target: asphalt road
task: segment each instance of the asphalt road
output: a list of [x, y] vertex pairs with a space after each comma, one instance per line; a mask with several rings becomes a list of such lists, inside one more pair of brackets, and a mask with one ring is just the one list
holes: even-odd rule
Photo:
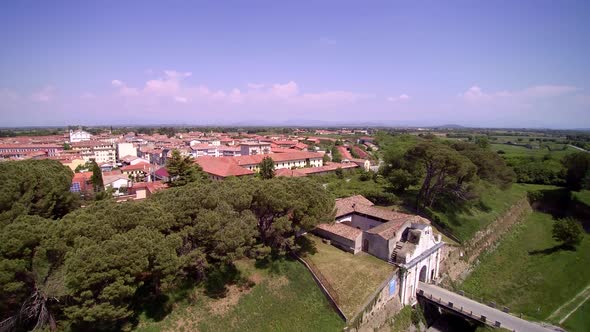
[[537, 323], [534, 323], [503, 312], [502, 311], [480, 303], [447, 290], [431, 284], [420, 283], [418, 289], [424, 290], [425, 296], [431, 295], [436, 299], [441, 299], [442, 303], [452, 302], [454, 308], [459, 308], [463, 307], [463, 312], [471, 312], [477, 317], [486, 316], [486, 320], [491, 322], [492, 324], [497, 321], [501, 323], [501, 327], [511, 331], [522, 332], [536, 332], [561, 331], [561, 329], [550, 326], [543, 326]]

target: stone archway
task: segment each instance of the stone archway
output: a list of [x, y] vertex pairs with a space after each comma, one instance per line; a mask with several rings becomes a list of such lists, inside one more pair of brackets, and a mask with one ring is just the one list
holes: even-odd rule
[[427, 270], [426, 266], [423, 266], [420, 271], [419, 276], [419, 281], [422, 282], [426, 282], [427, 276]]

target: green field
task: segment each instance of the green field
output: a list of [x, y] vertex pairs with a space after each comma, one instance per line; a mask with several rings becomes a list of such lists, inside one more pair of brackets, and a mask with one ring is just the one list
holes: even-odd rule
[[305, 260], [313, 264], [313, 269], [318, 269], [327, 280], [331, 287], [336, 292], [336, 300], [339, 306], [348, 318], [352, 318], [362, 307], [362, 306], [393, 271], [393, 266], [375, 257], [363, 252], [354, 255], [343, 251], [331, 245], [323, 243], [321, 239], [312, 235], [307, 236], [314, 244], [317, 252], [305, 255]]
[[589, 206], [590, 208], [590, 190], [580, 190], [582, 191], [572, 193], [573, 197], [580, 202], [585, 204]]
[[496, 250], [482, 257], [479, 264], [461, 286], [466, 292], [486, 301], [495, 301], [500, 305], [509, 307], [512, 312], [521, 313], [538, 320], [546, 320], [550, 314], [573, 297], [590, 283], [590, 269], [588, 268], [590, 260], [590, 236], [586, 235], [576, 251], [561, 249], [553, 239], [551, 234], [553, 222], [553, 216], [538, 212], [533, 212], [524, 222], [514, 227], [512, 232], [506, 235], [499, 245]]
[[[490, 144], [491, 149], [495, 151], [499, 151], [501, 150], [505, 152], [504, 156], [508, 158], [513, 157], [525, 157], [530, 156], [542, 158], [547, 155], [553, 156], [551, 158], [559, 159], [565, 155], [578, 151], [571, 147], [568, 147], [564, 150], [557, 150], [551, 151], [545, 147], [536, 148], [530, 149], [525, 147], [503, 144], [495, 144]], [[551, 147], [557, 149], [560, 145], [553, 144]]]
[[590, 330], [590, 300], [586, 300], [583, 305], [576, 310], [562, 325], [570, 332], [585, 332]]
[[175, 303], [172, 312], [159, 321], [147, 317], [145, 313], [141, 315], [136, 331], [330, 331], [342, 331], [344, 323], [330, 306], [309, 272], [300, 262], [287, 260], [274, 262], [268, 267], [263, 269], [255, 268], [252, 261], [241, 261], [236, 264], [243, 275], [257, 284], [250, 289], [242, 289], [235, 285], [230, 286], [227, 297], [219, 299], [212, 299], [206, 296], [202, 288], [197, 288], [191, 296], [192, 300], [185, 300]]
[[496, 187], [489, 185], [482, 188], [481, 199], [481, 203], [477, 204], [461, 209], [450, 209], [450, 211], [440, 212], [434, 212], [434, 216], [440, 218], [441, 222], [447, 225], [452, 234], [462, 241], [468, 240], [478, 231], [484, 228], [499, 217], [503, 215], [505, 211], [515, 204], [519, 200], [526, 197], [527, 185], [515, 184], [506, 190], [502, 190]]

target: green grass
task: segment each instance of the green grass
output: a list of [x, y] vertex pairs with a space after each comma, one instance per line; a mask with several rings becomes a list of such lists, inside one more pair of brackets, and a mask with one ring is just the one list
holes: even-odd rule
[[434, 212], [434, 216], [440, 218], [441, 221], [448, 226], [452, 234], [462, 241], [469, 240], [478, 231], [484, 228], [503, 214], [518, 201], [526, 196], [527, 186], [519, 184], [515, 184], [506, 190], [502, 190], [494, 186], [487, 185], [483, 188], [480, 199], [480, 204], [476, 204], [462, 209], [448, 209], [444, 212]]
[[[525, 147], [503, 144], [496, 144], [490, 144], [490, 146], [493, 151], [497, 151], [501, 150], [505, 152], [504, 156], [508, 158], [515, 157], [528, 157], [528, 156], [541, 158], [548, 155], [555, 159], [559, 159], [565, 155], [578, 151], [571, 147], [568, 147], [564, 150], [557, 150], [551, 151], [544, 146], [539, 148], [529, 149]], [[555, 145], [552, 145], [552, 148], [558, 148], [559, 144]]]
[[243, 275], [256, 282], [256, 285], [249, 289], [240, 291], [234, 286], [225, 298], [214, 300], [204, 295], [203, 289], [197, 288], [191, 297], [192, 301], [186, 300], [176, 303], [172, 312], [159, 322], [142, 315], [137, 330], [142, 331], [304, 331], [341, 331], [345, 324], [330, 306], [309, 272], [300, 262], [286, 260], [271, 263], [270, 267], [263, 269], [255, 268], [252, 261], [238, 261], [238, 268]]
[[590, 300], [586, 300], [583, 305], [576, 310], [563, 324], [566, 329], [571, 332], [585, 332], [590, 330]]
[[478, 297], [482, 297], [487, 301], [495, 301], [500, 305], [508, 306], [512, 312], [521, 313], [538, 320], [545, 320], [551, 313], [586, 287], [590, 280], [590, 269], [587, 264], [590, 260], [590, 236], [586, 235], [576, 251], [560, 250], [551, 235], [553, 222], [553, 216], [538, 212], [533, 212], [524, 222], [516, 226], [500, 243], [496, 250], [482, 257], [480, 263], [465, 281], [462, 286], [465, 291]]
[[585, 204], [590, 207], [590, 190], [583, 190], [581, 191], [572, 193], [573, 197], [580, 202]]
[[361, 308], [369, 298], [394, 270], [393, 266], [375, 257], [363, 252], [354, 255], [343, 251], [331, 245], [323, 243], [320, 238], [312, 235], [308, 235], [315, 245], [317, 252], [313, 254], [306, 254], [305, 260], [312, 263], [314, 267], [318, 269], [327, 280], [336, 293], [338, 304], [348, 318], [352, 318]]
[[391, 332], [404, 332], [409, 330], [412, 325], [412, 306], [405, 306], [394, 316], [393, 321], [390, 325]]

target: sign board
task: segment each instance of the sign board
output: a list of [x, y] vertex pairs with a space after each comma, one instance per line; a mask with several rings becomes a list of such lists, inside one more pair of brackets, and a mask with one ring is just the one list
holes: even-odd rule
[[389, 297], [391, 298], [395, 293], [396, 284], [396, 280], [397, 279], [393, 278], [389, 281]]

